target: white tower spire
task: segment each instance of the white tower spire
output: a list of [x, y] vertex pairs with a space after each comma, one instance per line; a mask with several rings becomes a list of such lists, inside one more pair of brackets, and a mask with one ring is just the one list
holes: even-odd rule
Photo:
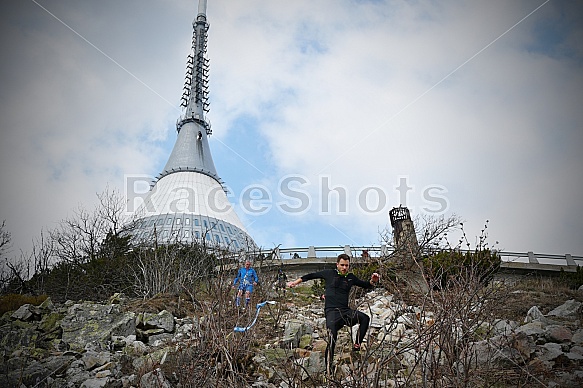
[[206, 16], [207, 0], [199, 0], [198, 13], [193, 23], [193, 34], [191, 51], [187, 58], [186, 77], [181, 106], [185, 109], [177, 121], [177, 141], [163, 170], [157, 178], [143, 204], [136, 212], [140, 219], [135, 236], [146, 241], [156, 238], [159, 243], [190, 242], [203, 242], [207, 245], [214, 245], [234, 251], [247, 250], [256, 250], [257, 246], [248, 234], [227, 198], [223, 184], [217, 173], [211, 154], [208, 139], [211, 134], [211, 126], [205, 115], [209, 111], [208, 92], [209, 62], [207, 56], [207, 35], [209, 27]]
[[[208, 139], [212, 132], [210, 122], [206, 119], [205, 114], [209, 109], [208, 95], [209, 61], [206, 55], [207, 51], [208, 31], [210, 26], [206, 20], [206, 0], [200, 0], [197, 15], [193, 23], [193, 34], [191, 50], [187, 58], [185, 82], [181, 102], [184, 112], [177, 121], [178, 139], [160, 178], [176, 170], [187, 170], [196, 171], [207, 175], [216, 180], [223, 185], [217, 173], [211, 154]], [[183, 128], [189, 128], [183, 132]], [[195, 138], [195, 142], [191, 137]]]
[[[197, 17], [193, 22], [193, 35], [191, 52], [188, 56], [186, 77], [181, 106], [186, 108], [185, 115], [181, 118], [185, 120], [190, 118], [200, 121], [205, 127], [207, 134], [211, 135], [210, 124], [205, 120], [204, 115], [208, 110], [209, 105], [208, 100], [208, 84], [209, 62], [206, 56], [207, 51], [208, 31], [210, 26], [207, 22], [206, 13], [207, 0], [200, 0], [199, 4]], [[179, 125], [178, 130], [181, 130]]]

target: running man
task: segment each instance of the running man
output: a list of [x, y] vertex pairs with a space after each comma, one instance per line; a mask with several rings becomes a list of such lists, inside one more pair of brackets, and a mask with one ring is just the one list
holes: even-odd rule
[[285, 296], [286, 290], [287, 276], [284, 271], [280, 267], [276, 276], [276, 282], [275, 286], [276, 292], [279, 292], [279, 290], [282, 290]]
[[239, 283], [237, 295], [236, 300], [236, 306], [239, 307], [241, 298], [245, 291], [245, 307], [247, 307], [250, 301], [251, 295], [253, 291], [253, 287], [258, 284], [258, 277], [256, 272], [251, 266], [251, 262], [248, 260], [246, 260], [244, 268], [240, 268], [237, 275], [234, 280], [233, 287], [234, 289], [238, 282]]
[[354, 274], [349, 273], [350, 257], [346, 254], [340, 254], [337, 258], [336, 270], [331, 269], [307, 274], [296, 280], [288, 283], [288, 287], [295, 287], [304, 281], [315, 279], [325, 279], [325, 309], [326, 325], [329, 330], [330, 336], [325, 354], [326, 364], [328, 374], [332, 373], [333, 360], [338, 331], [344, 326], [352, 326], [360, 324], [354, 345], [353, 346], [353, 351], [359, 351], [363, 340], [368, 329], [370, 318], [367, 314], [357, 310], [350, 309], [348, 304], [350, 290], [352, 286], [358, 286], [367, 289], [371, 289], [379, 280], [379, 274], [373, 273], [369, 282], [364, 281], [358, 278]]

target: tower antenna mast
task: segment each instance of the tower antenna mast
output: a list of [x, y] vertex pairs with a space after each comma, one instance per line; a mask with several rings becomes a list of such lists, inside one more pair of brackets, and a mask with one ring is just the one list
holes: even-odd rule
[[185, 109], [184, 113], [177, 122], [177, 131], [180, 132], [180, 130], [185, 123], [193, 121], [203, 125], [208, 136], [212, 134], [210, 122], [205, 118], [205, 113], [209, 111], [209, 88], [208, 84], [209, 74], [209, 60], [207, 57], [207, 52], [208, 30], [210, 26], [206, 19], [207, 0], [199, 0], [198, 11], [197, 16], [193, 22], [193, 34], [191, 51], [187, 57], [186, 74], [181, 102], [181, 106]]

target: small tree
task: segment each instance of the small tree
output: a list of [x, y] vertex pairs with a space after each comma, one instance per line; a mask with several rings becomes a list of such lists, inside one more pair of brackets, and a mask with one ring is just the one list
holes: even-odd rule
[[128, 271], [123, 269], [127, 255], [131, 248], [127, 233], [133, 225], [124, 218], [123, 207], [124, 201], [119, 193], [107, 189], [97, 195], [99, 202], [91, 211], [80, 204], [72, 215], [60, 221], [56, 228], [46, 231], [41, 231], [40, 237], [34, 241], [32, 253], [24, 259], [34, 272], [28, 283], [33, 291], [40, 294], [49, 292], [56, 301], [71, 298], [102, 298], [113, 290], [121, 291], [116, 287], [127, 288], [127, 277]]
[[4, 220], [0, 226], [0, 256], [4, 256], [10, 248], [12, 240], [11, 234], [7, 229], [6, 225], [6, 221]]
[[10, 253], [12, 245], [12, 235], [7, 229], [5, 219], [0, 226], [0, 294], [14, 293], [18, 294], [22, 294], [28, 291], [26, 283], [29, 273], [29, 269], [24, 260], [14, 260], [14, 258], [9, 258], [8, 255]]

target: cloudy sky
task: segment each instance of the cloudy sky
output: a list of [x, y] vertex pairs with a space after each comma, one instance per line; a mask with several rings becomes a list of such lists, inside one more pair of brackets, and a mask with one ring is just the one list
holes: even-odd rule
[[[232, 202], [251, 235], [262, 248], [379, 244], [379, 232], [389, 224], [388, 212], [393, 206], [407, 205], [414, 215], [457, 215], [464, 219], [466, 232], [472, 242], [488, 219], [489, 241], [508, 251], [583, 255], [583, 4], [577, 1], [509, 1], [255, 0], [208, 0], [211, 111], [208, 116], [214, 128], [210, 143], [217, 171], [230, 188]], [[193, 0], [70, 0], [5, 0], [0, 2], [1, 59], [0, 64], [0, 221], [5, 219], [16, 249], [27, 249], [42, 229], [52, 229], [80, 205], [91, 208], [106, 185], [124, 192], [124, 175], [155, 176], [163, 169], [177, 136], [175, 128], [197, 2]]]

